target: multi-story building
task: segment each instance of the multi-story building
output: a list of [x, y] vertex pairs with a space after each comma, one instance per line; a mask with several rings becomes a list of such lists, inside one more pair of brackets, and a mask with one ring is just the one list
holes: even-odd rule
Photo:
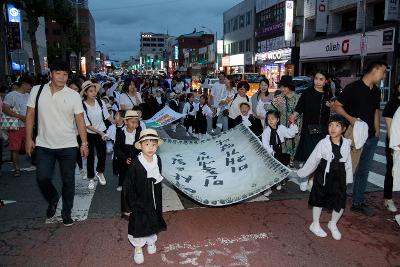
[[303, 1], [267, 0], [256, 0], [256, 12], [255, 31], [256, 51], [255, 58], [256, 68], [258, 72], [266, 76], [270, 81], [270, 86], [276, 88], [276, 82], [279, 81], [282, 75], [289, 75], [293, 76], [298, 73], [299, 51], [299, 38], [302, 34]]
[[255, 16], [255, 0], [244, 0], [223, 13], [224, 51], [224, 56], [222, 59], [222, 66], [227, 73], [235, 73], [254, 72], [254, 64], [255, 40], [254, 36]]
[[[85, 74], [96, 70], [96, 46], [95, 27], [95, 23], [91, 13], [88, 7], [88, 0], [76, 0], [80, 3], [73, 5], [74, 9], [78, 8], [78, 13], [76, 17], [78, 19], [79, 27], [83, 35], [83, 44], [86, 51], [85, 55], [80, 55], [81, 72]], [[50, 59], [60, 58], [61, 59], [70, 61], [71, 67], [75, 69], [77, 57], [74, 53], [71, 56], [68, 51], [68, 43], [66, 39], [66, 35], [62, 30], [61, 26], [55, 20], [46, 20], [46, 28], [47, 48]]]
[[[384, 90], [388, 89], [394, 77], [393, 72], [396, 64], [395, 49], [398, 45], [395, 41], [397, 22], [399, 17], [398, 8], [398, 1], [371, 0], [366, 2], [366, 12], [364, 12], [364, 0], [339, 0], [335, 1], [321, 0], [305, 0], [304, 5], [304, 39], [300, 48], [301, 73], [310, 74], [317, 69], [327, 70], [330, 74], [340, 78], [342, 87], [356, 79], [362, 74], [361, 63], [361, 55], [365, 56], [365, 65], [371, 60], [383, 60], [389, 64], [387, 79], [380, 85]], [[383, 100], [387, 99], [388, 91], [383, 91]], [[366, 33], [364, 38], [362, 33], [364, 24]]]
[[140, 32], [140, 57], [142, 57], [143, 64], [148, 68], [150, 67], [154, 69], [162, 69], [161, 62], [163, 62], [163, 64], [166, 57], [166, 42], [168, 38], [168, 34], [157, 33], [147, 32]]

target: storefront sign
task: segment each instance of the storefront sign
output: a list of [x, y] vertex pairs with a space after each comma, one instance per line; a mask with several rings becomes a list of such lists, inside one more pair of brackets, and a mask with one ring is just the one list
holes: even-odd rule
[[[284, 35], [266, 40], [259, 42], [258, 43], [258, 48], [257, 52], [262, 53], [260, 52], [264, 52], [276, 50], [289, 47], [292, 47], [292, 42], [286, 42], [284, 39]], [[295, 40], [294, 33], [293, 34], [292, 40]]]
[[316, 27], [316, 32], [322, 32], [326, 33], [327, 31], [327, 25], [328, 5], [328, 0], [317, 0], [316, 7], [316, 23], [315, 21]]
[[217, 53], [219, 54], [223, 54], [223, 40], [218, 40], [217, 43]]
[[244, 56], [244, 65], [252, 65], [253, 63], [253, 54], [251, 53], [245, 53]]
[[273, 63], [277, 61], [283, 61], [287, 60], [287, 61], [291, 59], [291, 55], [292, 49], [290, 48], [286, 48], [288, 49], [283, 49], [272, 51], [261, 53], [257, 53], [255, 57], [255, 61], [258, 63], [269, 63], [267, 62]]
[[384, 19], [387, 20], [398, 20], [399, 18], [398, 16], [399, 0], [385, 0], [385, 8]]
[[8, 20], [8, 22], [15, 22], [20, 23], [21, 21], [21, 19], [20, 10], [16, 8], [11, 4], [7, 4]]
[[[341, 56], [360, 55], [361, 51], [361, 34], [355, 34], [351, 35], [314, 41], [302, 43], [300, 47], [300, 59], [334, 57]], [[365, 53], [371, 54], [378, 53], [390, 52], [394, 51], [394, 28], [386, 28], [388, 29], [379, 30], [365, 33], [368, 43]]]
[[292, 39], [293, 18], [294, 8], [294, 2], [292, 1], [286, 1], [285, 6], [285, 21], [284, 40], [287, 41], [291, 41]]
[[269, 25], [262, 28], [258, 28], [255, 35], [256, 35], [256, 37], [268, 36], [274, 34], [282, 32], [284, 30], [284, 26], [285, 26], [284, 22], [278, 22]]
[[236, 55], [231, 55], [230, 58], [230, 66], [239, 66], [244, 65], [244, 54], [238, 54]]
[[222, 66], [225, 67], [229, 67], [230, 65], [230, 56], [224, 56], [226, 57], [222, 57]]
[[178, 50], [178, 46], [176, 46], [178, 45], [174, 46], [174, 50], [175, 60], [178, 60], [179, 51]]

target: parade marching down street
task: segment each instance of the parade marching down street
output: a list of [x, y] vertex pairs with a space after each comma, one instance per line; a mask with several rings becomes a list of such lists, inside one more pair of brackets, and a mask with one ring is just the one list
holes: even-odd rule
[[1, 4], [0, 87], [0, 266], [200, 266], [207, 267], [242, 266], [398, 266], [400, 261], [400, 74], [398, 33], [400, 17], [399, 1], [353, 1], [227, 0], [199, 3], [189, 0], [150, 1], [143, 3], [122, 0], [118, 3], [57, 0], [11, 0]]

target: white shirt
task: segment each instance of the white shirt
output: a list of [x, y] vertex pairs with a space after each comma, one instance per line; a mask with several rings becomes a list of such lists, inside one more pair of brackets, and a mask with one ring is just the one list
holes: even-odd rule
[[[75, 91], [66, 86], [61, 90], [52, 95], [48, 82], [44, 87], [39, 98], [38, 107], [38, 135], [35, 141], [37, 146], [53, 149], [69, 148], [78, 146], [74, 124], [75, 122], [75, 115], [80, 114], [84, 112], [80, 95]], [[27, 106], [33, 108], [35, 108], [36, 97], [40, 86], [35, 86], [31, 91]]]
[[[225, 99], [230, 98], [231, 100], [235, 97], [234, 96], [237, 92], [236, 88], [231, 88], [233, 89], [225, 89], [222, 93], [220, 102], [222, 100], [227, 100]], [[226, 104], [221, 106], [221, 110], [224, 110], [229, 109], [229, 104]]]
[[196, 104], [194, 103], [192, 103], [193, 107], [193, 109], [190, 113], [190, 108], [191, 106], [189, 102], [186, 102], [184, 106], [183, 111], [182, 113], [186, 115], [190, 115], [195, 116], [198, 109], [196, 109]]
[[[285, 142], [285, 139], [289, 139], [294, 137], [298, 132], [298, 128], [296, 124], [291, 124], [289, 128], [286, 127], [282, 125], [279, 125], [277, 129], [277, 134], [279, 138], [282, 143]], [[274, 155], [273, 147], [270, 144], [271, 129], [268, 125], [264, 130], [262, 134], [262, 142], [263, 146], [267, 151], [269, 153], [273, 155]]]
[[[25, 116], [26, 115], [27, 105], [29, 97], [29, 93], [21, 93], [17, 91], [12, 91], [6, 95], [4, 99], [3, 103], [8, 105], [12, 110], [18, 114]], [[18, 120], [18, 123], [20, 127], [24, 127], [24, 122]]]
[[126, 127], [124, 127], [125, 139], [125, 144], [128, 145], [134, 145], [136, 132], [136, 128], [132, 133], [128, 132], [128, 131]]
[[241, 115], [240, 108], [240, 104], [245, 102], [249, 104], [250, 106], [249, 114], [251, 114], [252, 106], [250, 99], [249, 98], [249, 102], [246, 97], [247, 96], [242, 97], [238, 94], [234, 100], [231, 103], [229, 110], [229, 118], [234, 119], [238, 116]]
[[[101, 100], [103, 105], [103, 109], [102, 110], [97, 100], [95, 100], [95, 105], [93, 106], [89, 105], [86, 101], [84, 103], [88, 111], [84, 113], [84, 117], [86, 126], [91, 126], [100, 131], [104, 131], [106, 130], [106, 126], [104, 123], [104, 119], [109, 119], [110, 115], [107, 110], [105, 103]], [[88, 133], [94, 134], [96, 133], [88, 129], [87, 130]]]
[[185, 86], [183, 81], [182, 81], [178, 83], [173, 87], [173, 90], [176, 91], [174, 92], [178, 94], [183, 92]]
[[126, 105], [125, 106], [128, 110], [133, 108], [135, 106], [140, 104], [141, 102], [141, 97], [140, 93], [136, 92], [138, 100], [139, 98], [139, 101], [137, 101], [136, 97], [133, 97], [129, 95], [126, 93], [121, 93], [120, 97], [119, 98], [119, 102], [120, 108], [122, 105]]
[[213, 97], [213, 101], [212, 106], [214, 107], [218, 107], [220, 102], [223, 98], [223, 95], [226, 90], [226, 86], [225, 84], [221, 84], [218, 80], [218, 82], [214, 83], [211, 88], [211, 94]]

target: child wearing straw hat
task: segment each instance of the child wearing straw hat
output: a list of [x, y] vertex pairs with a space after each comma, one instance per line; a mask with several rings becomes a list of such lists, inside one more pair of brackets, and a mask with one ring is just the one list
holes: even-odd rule
[[162, 216], [162, 187], [161, 182], [163, 178], [161, 174], [162, 166], [160, 157], [156, 155], [157, 147], [163, 143], [154, 129], [145, 129], [140, 134], [140, 138], [135, 144], [135, 148], [141, 151], [137, 157], [133, 159], [124, 181], [124, 195], [125, 205], [128, 212], [135, 211], [130, 214], [128, 228], [128, 238], [131, 244], [135, 247], [134, 260], [138, 265], [144, 262], [144, 257], [142, 248], [146, 245], [148, 254], [152, 254], [156, 253], [156, 249], [157, 233], [166, 229], [166, 224]]

